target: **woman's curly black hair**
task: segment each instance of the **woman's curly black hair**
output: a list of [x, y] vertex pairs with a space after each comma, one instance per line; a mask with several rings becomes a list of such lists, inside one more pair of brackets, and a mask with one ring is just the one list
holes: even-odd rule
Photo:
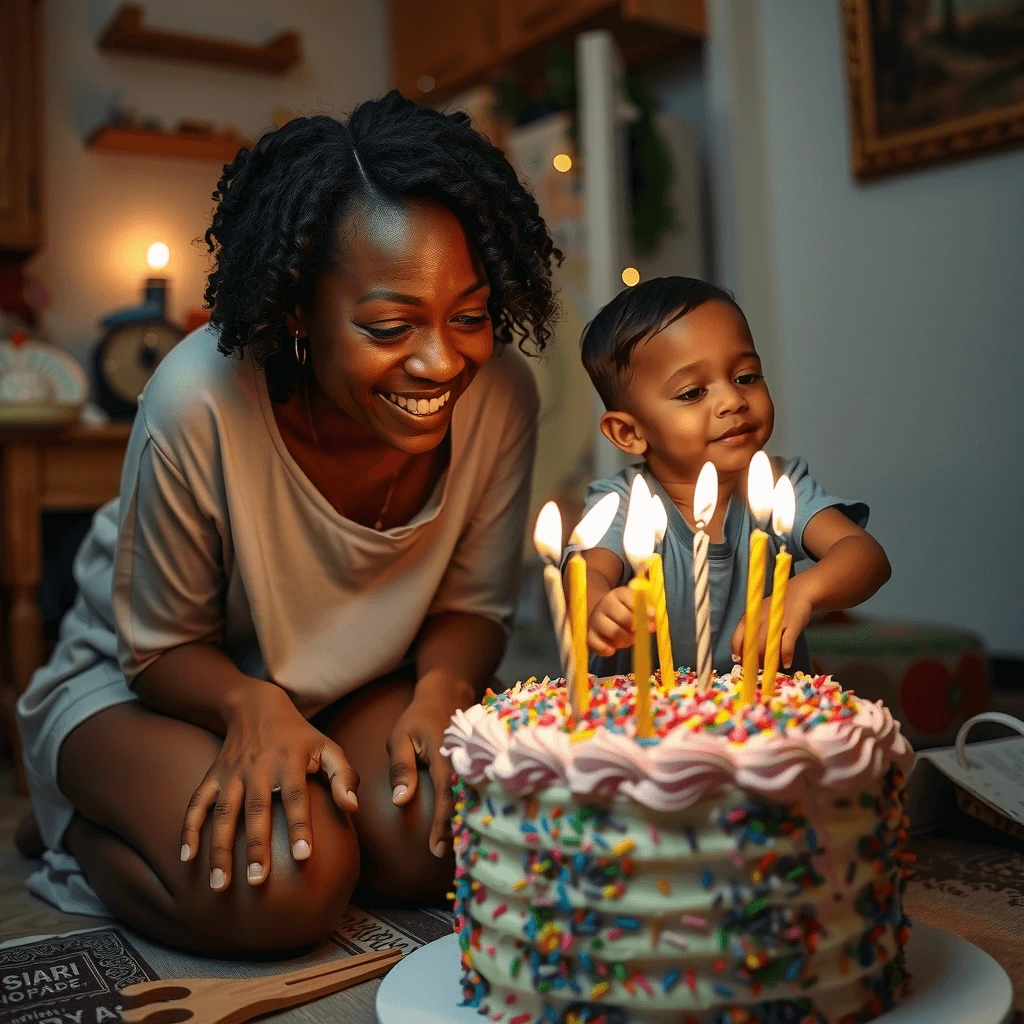
[[497, 342], [517, 341], [522, 349], [544, 350], [558, 311], [551, 286], [551, 260], [561, 261], [536, 204], [500, 150], [474, 129], [465, 113], [442, 113], [419, 105], [394, 92], [356, 106], [346, 123], [326, 115], [299, 117], [262, 136], [251, 150], [243, 149], [225, 170], [213, 196], [218, 204], [205, 238], [215, 262], [204, 293], [222, 353], [240, 355], [248, 347], [258, 365], [265, 368], [271, 396], [285, 401], [298, 377], [298, 368], [284, 316], [312, 298], [314, 275], [333, 264], [337, 254], [337, 227], [359, 200], [400, 202], [417, 197], [437, 201], [457, 215], [476, 244], [491, 290], [488, 308]]

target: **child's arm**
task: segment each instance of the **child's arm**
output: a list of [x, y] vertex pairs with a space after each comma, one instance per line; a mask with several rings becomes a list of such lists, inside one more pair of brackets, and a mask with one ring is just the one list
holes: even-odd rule
[[[786, 596], [780, 657], [784, 668], [790, 668], [797, 639], [814, 613], [850, 608], [863, 602], [877, 592], [891, 576], [891, 568], [882, 546], [865, 531], [852, 522], [835, 507], [828, 507], [814, 515], [805, 528], [802, 542], [804, 549], [818, 560], [816, 564], [789, 580]], [[762, 661], [765, 649], [770, 598], [766, 598], [762, 608], [759, 649]], [[734, 658], [738, 659], [742, 653], [745, 621], [741, 621], [733, 635], [731, 645]]]
[[[627, 586], [616, 586], [622, 575], [623, 563], [615, 553], [607, 549], [596, 547], [582, 553], [587, 565], [588, 647], [600, 656], [611, 656], [616, 650], [634, 645], [633, 612], [633, 594]], [[654, 609], [650, 608], [648, 617], [649, 633], [654, 631]], [[564, 585], [569, 586], [567, 572]]]

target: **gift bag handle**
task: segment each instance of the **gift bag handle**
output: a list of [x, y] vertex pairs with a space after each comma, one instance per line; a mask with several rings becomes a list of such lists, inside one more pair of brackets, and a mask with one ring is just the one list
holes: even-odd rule
[[1015, 730], [1024, 736], [1024, 722], [1013, 716], [1000, 712], [982, 712], [974, 716], [965, 722], [959, 730], [956, 738], [955, 745], [957, 760], [962, 769], [967, 770], [971, 767], [966, 757], [965, 745], [968, 734], [974, 725], [981, 722], [987, 722], [1001, 724]]

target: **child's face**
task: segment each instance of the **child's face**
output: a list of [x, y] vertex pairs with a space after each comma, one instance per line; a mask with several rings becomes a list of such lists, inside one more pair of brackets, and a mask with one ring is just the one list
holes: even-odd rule
[[705, 462], [711, 460], [722, 477], [745, 472], [753, 454], [765, 446], [774, 426], [774, 409], [747, 324], [738, 310], [723, 301], [708, 301], [634, 348], [627, 387], [629, 411], [606, 413], [610, 439], [629, 454], [644, 455], [658, 478], [694, 480]]

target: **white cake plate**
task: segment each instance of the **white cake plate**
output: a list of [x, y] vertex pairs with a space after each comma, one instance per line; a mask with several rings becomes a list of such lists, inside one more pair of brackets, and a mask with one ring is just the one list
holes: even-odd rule
[[[968, 941], [943, 930], [915, 922], [907, 951], [907, 966], [913, 977], [911, 994], [890, 1011], [875, 1019], [877, 1024], [1002, 1024], [1012, 1012], [1012, 987], [1008, 976], [994, 959]], [[384, 979], [378, 989], [376, 1007], [379, 1024], [481, 1024], [487, 1020], [476, 1009], [457, 1006], [462, 1001], [458, 937], [452, 934], [422, 947], [406, 957]]]

